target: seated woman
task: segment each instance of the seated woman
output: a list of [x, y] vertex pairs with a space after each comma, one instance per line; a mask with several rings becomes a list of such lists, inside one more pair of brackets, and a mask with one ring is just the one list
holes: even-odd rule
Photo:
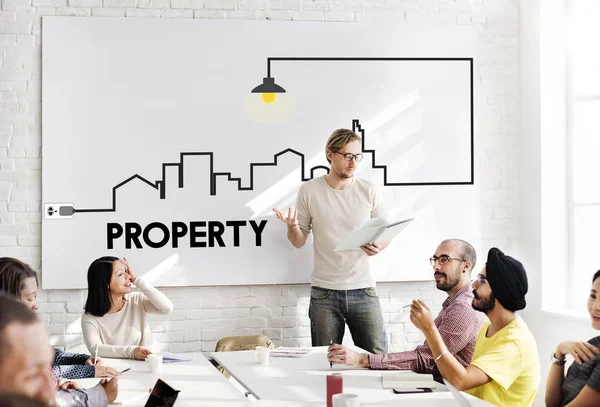
[[[34, 311], [38, 309], [37, 301], [38, 287], [38, 282], [37, 273], [28, 265], [16, 259], [8, 257], [2, 257], [0, 260], [0, 290], [9, 294], [22, 302]], [[82, 378], [116, 376], [121, 375], [118, 370], [102, 365], [102, 361], [99, 358], [95, 367], [93, 359], [90, 355], [65, 352], [58, 349], [54, 349], [55, 354], [52, 366], [52, 370], [57, 377], [68, 379], [80, 379]]]
[[[600, 336], [596, 336], [587, 342], [568, 341], [559, 343], [552, 357], [553, 362], [547, 379], [545, 401], [547, 407], [567, 406], [571, 407], [584, 406], [600, 406]], [[591, 319], [591, 324], [594, 329], [600, 330], [600, 270], [593, 275], [592, 286], [587, 306]], [[565, 377], [564, 370], [567, 354], [574, 358], [574, 362], [569, 368]]]
[[[36, 373], [40, 370], [31, 366], [27, 374], [14, 372], [11, 377], [17, 377], [20, 384], [24, 387], [41, 385], [45, 388], [44, 382], [50, 384], [47, 390], [52, 390], [50, 395], [47, 391], [42, 392], [44, 397], [52, 398], [52, 404], [61, 407], [102, 407], [115, 400], [118, 393], [118, 381], [115, 377], [109, 381], [103, 380], [96, 386], [86, 389], [80, 389], [77, 384], [57, 377], [55, 373], [56, 369], [56, 359], [52, 364], [47, 366], [48, 372], [44, 374], [45, 380], [40, 380]], [[37, 275], [30, 266], [16, 259], [7, 257], [0, 257], [0, 291], [16, 299], [4, 303], [0, 310], [14, 316], [19, 315], [17, 311], [10, 314], [10, 304], [14, 303], [23, 308], [22, 302], [29, 310], [34, 311], [38, 308], [36, 299], [38, 291], [37, 280]], [[92, 367], [93, 376], [117, 376], [122, 373], [112, 368], [98, 365]], [[55, 349], [55, 354], [66, 355], [72, 355]], [[89, 360], [90, 355], [82, 355], [78, 358]], [[67, 365], [61, 365], [59, 370], [65, 368], [69, 370]], [[41, 342], [47, 341], [46, 332]], [[17, 360], [26, 361], [30, 359], [17, 358]], [[39, 356], [39, 351], [31, 354]], [[77, 365], [75, 368], [85, 367]], [[15, 366], [10, 367], [15, 371]], [[1, 298], [7, 298], [3, 294]], [[0, 382], [0, 389], [2, 384], [7, 384]], [[15, 390], [14, 386], [10, 389]]]
[[[85, 342], [91, 353], [97, 352], [99, 356], [115, 358], [128, 358], [142, 360], [152, 353], [151, 347], [153, 342], [147, 318], [147, 313], [168, 314], [173, 310], [173, 305], [169, 298], [137, 275], [125, 259], [107, 256], [94, 260], [88, 270], [88, 295], [85, 307], [85, 313], [82, 317], [82, 329]], [[131, 292], [132, 282], [141, 292]]]

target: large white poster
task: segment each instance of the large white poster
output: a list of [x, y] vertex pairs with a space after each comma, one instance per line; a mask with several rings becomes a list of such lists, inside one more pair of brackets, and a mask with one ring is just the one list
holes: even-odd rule
[[378, 281], [431, 279], [431, 269], [427, 261], [441, 238], [460, 237], [479, 245], [478, 198], [474, 160], [473, 85], [474, 34], [466, 27], [377, 26], [342, 23], [44, 17], [43, 22], [43, 288], [85, 288], [87, 267], [95, 258], [105, 255], [124, 256], [155, 284], [165, 286], [298, 283], [309, 282], [312, 269], [312, 242], [298, 251], [286, 239], [286, 226], [273, 216], [272, 208], [293, 206], [300, 183], [328, 172], [323, 147], [332, 130], [353, 127], [363, 138], [363, 160], [356, 175], [373, 180], [384, 192], [392, 221], [414, 216], [415, 220], [381, 255], [372, 260]]

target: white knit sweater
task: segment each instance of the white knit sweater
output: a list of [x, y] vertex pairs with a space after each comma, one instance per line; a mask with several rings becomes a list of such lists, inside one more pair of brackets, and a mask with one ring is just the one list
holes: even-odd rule
[[146, 313], [169, 314], [173, 309], [173, 305], [169, 298], [139, 277], [132, 282], [141, 291], [127, 294], [125, 304], [120, 311], [112, 314], [107, 313], [102, 317], [98, 317], [84, 313], [81, 320], [84, 341], [92, 356], [97, 352], [98, 356], [110, 358], [133, 358], [135, 347], [142, 346], [152, 348], [153, 340], [147, 319]]

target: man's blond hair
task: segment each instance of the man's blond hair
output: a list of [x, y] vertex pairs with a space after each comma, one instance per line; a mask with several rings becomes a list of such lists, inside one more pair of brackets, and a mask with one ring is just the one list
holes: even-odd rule
[[[361, 139], [354, 131], [347, 129], [340, 128], [334, 131], [331, 135], [327, 141], [326, 146], [326, 151], [324, 152], [330, 151], [335, 153], [342, 149], [346, 145], [350, 142], [356, 140], [361, 141]], [[331, 163], [330, 159], [329, 159], [326, 154], [326, 158], [329, 163]]]

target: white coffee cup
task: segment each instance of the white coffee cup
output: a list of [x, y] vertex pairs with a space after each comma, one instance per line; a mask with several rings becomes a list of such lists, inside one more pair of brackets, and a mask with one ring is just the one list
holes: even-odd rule
[[269, 363], [270, 350], [268, 347], [264, 346], [257, 346], [255, 351], [255, 355], [257, 363], [265, 365], [268, 365]]
[[332, 395], [332, 403], [333, 407], [359, 407], [359, 400], [358, 395], [352, 394], [342, 393]]
[[162, 354], [154, 353], [149, 355], [148, 355], [145, 360], [150, 371], [151, 372], [156, 372], [160, 370], [162, 366], [163, 361], [163, 357]]

